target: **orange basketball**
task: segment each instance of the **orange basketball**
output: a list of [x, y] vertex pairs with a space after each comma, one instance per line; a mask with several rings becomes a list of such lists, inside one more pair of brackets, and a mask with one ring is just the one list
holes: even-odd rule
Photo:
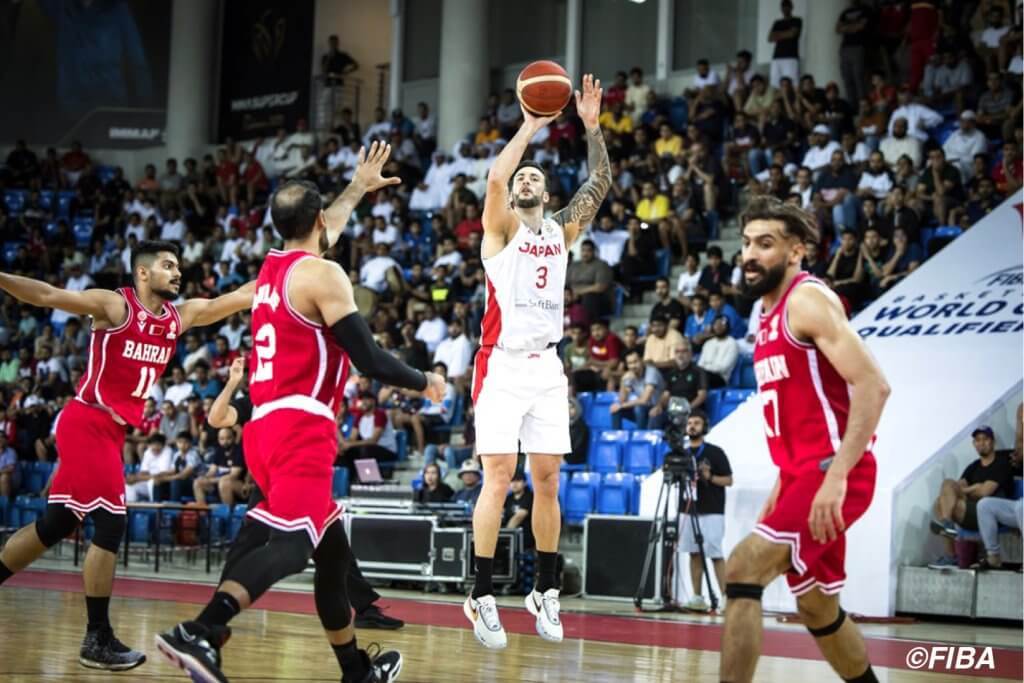
[[569, 102], [572, 95], [572, 84], [564, 67], [552, 61], [542, 60], [529, 64], [522, 70], [517, 78], [516, 87], [517, 96], [524, 107], [532, 113], [542, 116], [550, 116], [562, 110]]

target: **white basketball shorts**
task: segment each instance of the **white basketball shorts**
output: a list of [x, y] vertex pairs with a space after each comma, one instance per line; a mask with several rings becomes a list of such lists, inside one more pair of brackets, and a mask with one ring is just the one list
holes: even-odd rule
[[474, 360], [472, 392], [475, 414], [476, 450], [479, 455], [516, 453], [520, 445], [525, 453], [564, 454], [571, 451], [569, 428], [568, 383], [562, 363], [554, 347], [536, 351], [512, 351], [489, 346], [479, 348]]

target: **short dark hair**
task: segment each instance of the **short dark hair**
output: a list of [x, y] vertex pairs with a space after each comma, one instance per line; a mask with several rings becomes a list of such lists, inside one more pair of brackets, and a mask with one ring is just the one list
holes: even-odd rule
[[661, 323], [666, 325], [668, 324], [668, 320], [667, 316], [658, 314], [660, 315], [653, 315], [650, 319], [650, 323]]
[[800, 208], [782, 202], [771, 196], [762, 195], [754, 197], [749, 203], [741, 218], [741, 227], [755, 220], [777, 221], [784, 224], [784, 235], [797, 237], [803, 243], [820, 241], [820, 237], [814, 216]]
[[509, 178], [508, 185], [509, 190], [511, 190], [515, 176], [524, 168], [534, 168], [541, 174], [544, 179], [545, 186], [545, 190], [547, 190], [549, 186], [548, 178], [544, 169], [540, 163], [531, 159], [523, 160], [518, 164], [513, 173]]
[[288, 181], [271, 196], [271, 216], [274, 226], [284, 239], [289, 241], [306, 238], [312, 231], [315, 221], [323, 207], [322, 197], [316, 185], [308, 181]]
[[137, 243], [132, 252], [131, 265], [133, 274], [138, 265], [143, 262], [146, 267], [150, 267], [158, 254], [164, 252], [169, 252], [174, 254], [175, 258], [180, 258], [180, 247], [175, 243], [167, 241], [149, 240], [144, 240]]
[[746, 49], [738, 51], [736, 55], [739, 58], [744, 58], [749, 61], [753, 60], [752, 59], [752, 53]]
[[581, 247], [588, 247], [596, 251], [596, 243], [590, 239], [586, 239], [581, 243]]
[[699, 66], [705, 65], [709, 65], [709, 60], [705, 58], [701, 58], [697, 60], [696, 64]]
[[712, 245], [707, 250], [707, 255], [709, 258], [716, 257], [720, 259], [724, 259], [723, 253], [720, 247], [716, 245]]
[[694, 409], [689, 413], [689, 418], [693, 418], [695, 417], [701, 419], [704, 425], [704, 431], [706, 431], [710, 428], [710, 424], [709, 419], [706, 413], [699, 409]]
[[192, 443], [192, 436], [190, 432], [186, 430], [183, 430], [178, 433], [175, 438], [178, 439], [185, 439]]
[[147, 438], [147, 444], [158, 443], [162, 445], [166, 445], [166, 438], [163, 434], [159, 432], [155, 432]]

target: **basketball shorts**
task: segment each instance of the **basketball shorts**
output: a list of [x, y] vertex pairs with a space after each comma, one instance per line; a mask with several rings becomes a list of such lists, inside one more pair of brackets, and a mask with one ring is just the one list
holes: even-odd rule
[[491, 346], [479, 348], [474, 361], [472, 392], [475, 415], [476, 448], [479, 455], [517, 453], [520, 445], [525, 453], [562, 454], [570, 452], [568, 386], [562, 363], [554, 347], [536, 351], [511, 351]]
[[283, 531], [305, 531], [315, 547], [318, 545], [326, 528], [342, 514], [344, 508], [332, 498], [333, 467], [337, 454], [337, 427], [333, 420], [296, 409], [277, 409], [244, 425], [243, 446], [246, 465], [264, 498], [248, 510], [247, 516], [275, 529]]
[[[785, 575], [792, 594], [799, 596], [815, 588], [826, 594], [837, 594], [845, 583], [845, 556], [846, 542], [845, 533], [839, 533], [834, 541], [818, 542], [812, 538], [808, 522], [813, 500], [826, 474], [817, 469], [795, 476], [782, 473], [779, 496], [774, 510], [754, 528], [754, 532], [769, 541], [789, 545], [791, 553], [791, 570]], [[842, 508], [843, 519], [847, 530], [867, 511], [874, 494], [877, 465], [872, 454], [867, 452], [847, 478], [847, 492]]]
[[68, 400], [56, 419], [56, 441], [58, 456], [58, 465], [47, 502], [65, 506], [81, 519], [94, 510], [101, 508], [115, 514], [125, 514], [125, 481], [122, 454], [126, 436], [126, 427], [115, 421], [109, 412], [76, 399]]

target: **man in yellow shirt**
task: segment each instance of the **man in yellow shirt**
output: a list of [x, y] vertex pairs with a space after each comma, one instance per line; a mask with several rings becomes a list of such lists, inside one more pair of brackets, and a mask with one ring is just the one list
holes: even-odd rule
[[611, 111], [605, 111], [599, 118], [599, 123], [601, 127], [617, 134], [628, 134], [633, 132], [633, 122], [632, 118], [624, 114], [624, 108], [622, 102], [617, 102], [612, 105]]
[[671, 211], [671, 205], [667, 196], [658, 192], [656, 186], [651, 182], [645, 182], [642, 187], [642, 199], [637, 203], [636, 210], [637, 217], [644, 221], [649, 223], [658, 221], [668, 216]]
[[664, 123], [660, 125], [659, 136], [655, 143], [655, 150], [658, 157], [674, 157], [682, 151], [683, 141], [680, 135], [675, 134], [668, 124]]

